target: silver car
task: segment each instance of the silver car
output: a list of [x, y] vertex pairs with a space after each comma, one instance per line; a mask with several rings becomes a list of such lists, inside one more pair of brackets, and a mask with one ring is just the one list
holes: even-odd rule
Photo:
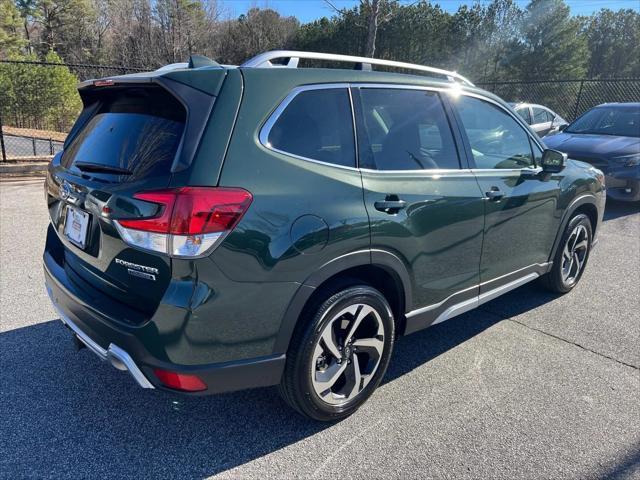
[[514, 109], [532, 128], [540, 137], [556, 133], [569, 124], [559, 115], [547, 107], [538, 104], [522, 103], [510, 103]]

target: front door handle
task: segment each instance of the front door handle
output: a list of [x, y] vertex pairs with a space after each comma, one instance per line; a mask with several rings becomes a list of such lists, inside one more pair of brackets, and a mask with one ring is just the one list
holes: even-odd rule
[[486, 198], [491, 201], [498, 201], [504, 197], [504, 193], [497, 187], [492, 187], [490, 191], [485, 192]]
[[406, 208], [407, 202], [403, 200], [397, 199], [386, 199], [383, 201], [376, 201], [373, 206], [378, 210], [390, 214], [394, 214], [403, 209]]

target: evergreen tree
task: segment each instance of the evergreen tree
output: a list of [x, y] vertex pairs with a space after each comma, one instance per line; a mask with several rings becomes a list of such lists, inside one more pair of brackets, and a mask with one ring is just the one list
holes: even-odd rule
[[11, 0], [0, 0], [0, 59], [5, 59], [10, 56], [18, 53], [27, 44], [23, 38], [21, 33], [22, 23], [19, 12]]
[[515, 77], [525, 80], [582, 78], [586, 72], [588, 53], [586, 38], [581, 34], [580, 23], [577, 19], [571, 17], [569, 7], [561, 0], [532, 0], [528, 5], [519, 24], [519, 38], [512, 43], [513, 58], [504, 57], [505, 66]]
[[640, 77], [640, 14], [630, 9], [615, 12], [609, 9], [603, 9], [591, 17], [586, 18], [586, 26], [585, 31], [590, 53], [588, 72], [588, 77]]

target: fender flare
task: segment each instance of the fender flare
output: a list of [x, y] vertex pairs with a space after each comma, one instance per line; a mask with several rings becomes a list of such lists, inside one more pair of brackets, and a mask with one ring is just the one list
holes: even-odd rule
[[403, 290], [405, 311], [412, 306], [411, 285], [411, 278], [404, 262], [396, 255], [386, 250], [372, 249], [366, 249], [348, 253], [333, 259], [323, 265], [311, 274], [300, 286], [291, 300], [283, 316], [279, 331], [274, 346], [274, 353], [285, 353], [287, 349], [302, 310], [315, 290], [327, 280], [335, 275], [354, 267], [372, 265], [381, 267], [394, 277]]
[[[572, 201], [565, 210], [562, 218], [560, 224], [548, 261], [553, 262], [560, 242], [563, 234], [570, 219], [578, 208], [586, 204], [591, 204], [598, 210], [598, 203], [595, 195], [590, 193], [579, 196]], [[595, 226], [593, 232], [595, 235]]]

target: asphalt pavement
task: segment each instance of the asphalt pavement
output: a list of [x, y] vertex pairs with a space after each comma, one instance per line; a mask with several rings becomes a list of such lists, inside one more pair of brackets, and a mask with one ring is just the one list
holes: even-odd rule
[[217, 475], [223, 478], [378, 478], [623, 479], [640, 478], [640, 207], [609, 203], [597, 246], [579, 286], [567, 296], [552, 295], [531, 283], [464, 315], [399, 340], [383, 385], [355, 415], [335, 425], [310, 422], [289, 410], [272, 388], [195, 398], [139, 389], [129, 376], [100, 361], [86, 349], [74, 353], [69, 335], [50, 305], [44, 289], [41, 259], [47, 220], [40, 180], [0, 182], [0, 477], [111, 478], [202, 478]]

